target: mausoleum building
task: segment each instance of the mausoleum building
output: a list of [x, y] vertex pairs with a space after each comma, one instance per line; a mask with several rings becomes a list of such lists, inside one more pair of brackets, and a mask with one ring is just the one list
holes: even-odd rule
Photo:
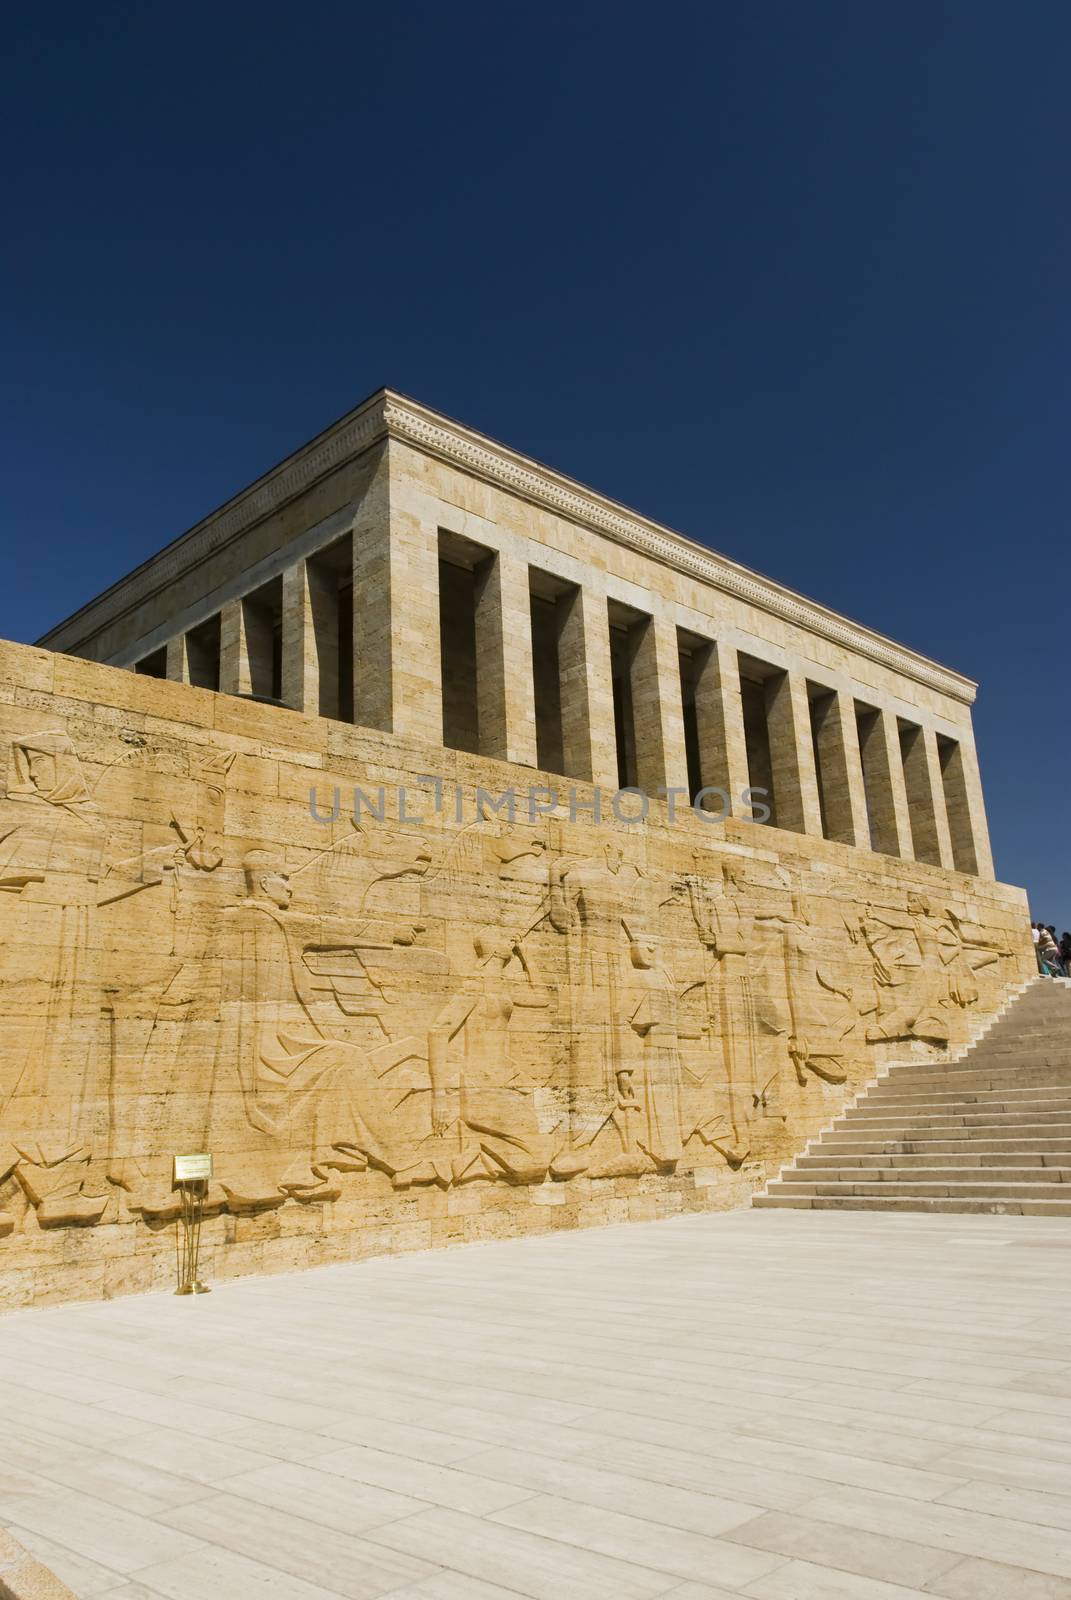
[[174, 1270], [175, 1156], [211, 1157], [201, 1269], [207, 1279], [458, 1242], [743, 1204], [888, 1065], [945, 1061], [975, 1040], [1035, 969], [1022, 891], [995, 881], [971, 721], [972, 681], [414, 402], [384, 389], [51, 631], [36, 646], [0, 645], [0, 1305], [129, 1292], [165, 1283]]
[[989, 878], [994, 875], [970, 716], [976, 685], [963, 677], [400, 395], [383, 390], [241, 494], [47, 634], [40, 644], [103, 663], [228, 693], [273, 699], [294, 709], [599, 785], [674, 791], [747, 816], [746, 790], [763, 790], [771, 826]]

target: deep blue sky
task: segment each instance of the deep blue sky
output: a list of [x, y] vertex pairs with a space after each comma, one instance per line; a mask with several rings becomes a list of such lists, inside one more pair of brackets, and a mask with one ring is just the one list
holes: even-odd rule
[[0, 24], [6, 232], [0, 514], [5, 556], [0, 634], [29, 641], [381, 384], [393, 385], [982, 680], [976, 722], [1000, 877], [1029, 887], [1035, 914], [1071, 927], [1068, 609], [1071, 230], [1068, 121], [1071, 9], [1065, 3], [635, 3], [439, 4], [12, 6]]

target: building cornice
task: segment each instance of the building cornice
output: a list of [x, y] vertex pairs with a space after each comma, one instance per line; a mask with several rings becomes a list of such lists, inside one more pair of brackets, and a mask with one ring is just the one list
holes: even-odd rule
[[976, 687], [972, 680], [785, 587], [479, 433], [390, 390], [381, 390], [218, 510], [48, 632], [38, 644], [76, 653], [90, 638], [232, 542], [338, 468], [390, 437], [572, 522], [577, 523], [726, 594], [966, 704], [972, 704]]

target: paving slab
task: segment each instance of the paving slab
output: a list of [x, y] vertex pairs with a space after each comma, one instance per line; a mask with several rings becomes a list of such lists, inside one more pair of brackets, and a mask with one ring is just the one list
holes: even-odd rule
[[0, 1320], [0, 1522], [83, 1600], [233, 1600], [277, 1594], [285, 1600], [571, 1600], [719, 1600], [905, 1600], [919, 1596], [1071, 1600], [1071, 1370], [1065, 1339], [1071, 1311], [1071, 1223], [1062, 1218], [748, 1210], [399, 1256], [285, 1276], [229, 1281], [197, 1300], [164, 1294], [14, 1313]]

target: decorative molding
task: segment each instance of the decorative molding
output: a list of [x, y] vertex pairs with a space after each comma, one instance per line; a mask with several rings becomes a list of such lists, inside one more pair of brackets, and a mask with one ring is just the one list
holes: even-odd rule
[[393, 392], [383, 389], [230, 502], [43, 636], [37, 643], [76, 654], [93, 637], [227, 545], [334, 470], [386, 438], [395, 439], [592, 530], [745, 603], [970, 706], [977, 686], [968, 678], [826, 608], [524, 456]]
[[585, 488], [559, 474], [393, 394], [387, 394], [385, 413], [388, 434], [515, 494], [596, 531], [741, 600], [963, 702], [973, 704], [976, 685], [971, 680], [744, 567]]

